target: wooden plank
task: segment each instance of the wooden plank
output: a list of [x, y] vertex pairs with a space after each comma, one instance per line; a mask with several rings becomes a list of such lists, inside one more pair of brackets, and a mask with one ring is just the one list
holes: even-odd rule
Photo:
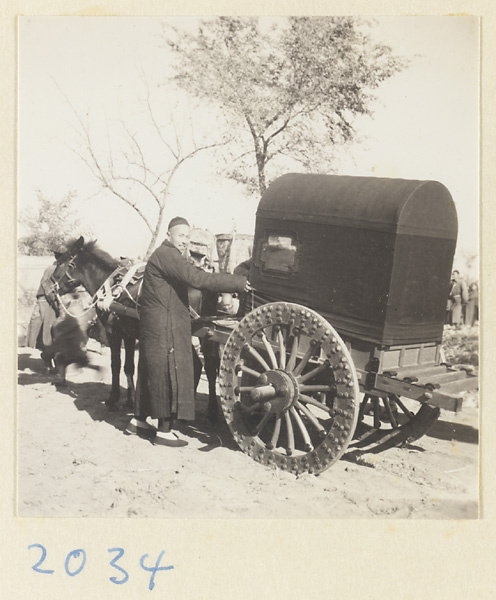
[[442, 386], [439, 391], [445, 394], [456, 394], [461, 392], [479, 388], [478, 387], [478, 377], [466, 377], [468, 378], [454, 382], [443, 385]]
[[410, 376], [429, 375], [434, 375], [444, 373], [448, 370], [444, 365], [434, 365], [434, 363], [430, 363], [429, 365], [416, 365], [413, 367], [407, 367], [395, 369], [389, 369], [385, 370], [393, 371], [397, 373], [396, 377], [399, 379]]
[[427, 402], [430, 404], [449, 411], [454, 412], [459, 412], [462, 408], [463, 402], [462, 398], [444, 394], [437, 391], [433, 393], [433, 397]]
[[446, 371], [445, 373], [437, 375], [430, 375], [424, 376], [422, 373], [422, 377], [419, 378], [419, 383], [425, 385], [429, 383], [436, 384], [440, 384], [464, 380], [468, 377], [465, 371], [454, 370], [456, 371]]
[[[448, 391], [445, 393], [444, 388], [431, 392], [425, 389], [422, 385], [414, 384], [409, 384], [397, 379], [389, 378], [382, 375], [377, 375], [375, 389], [384, 392], [406, 397], [421, 402], [427, 402], [432, 405], [454, 412], [458, 412], [461, 408], [462, 401], [458, 398], [451, 396]], [[448, 385], [456, 385], [460, 382], [456, 382]]]

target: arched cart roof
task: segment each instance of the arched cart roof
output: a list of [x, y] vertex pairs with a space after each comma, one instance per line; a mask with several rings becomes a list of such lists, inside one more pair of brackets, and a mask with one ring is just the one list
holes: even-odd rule
[[323, 223], [416, 235], [456, 238], [457, 232], [457, 219], [455, 206], [450, 193], [444, 185], [435, 181], [429, 181], [313, 174], [287, 174], [274, 181], [265, 192], [259, 204], [257, 216], [298, 221]]

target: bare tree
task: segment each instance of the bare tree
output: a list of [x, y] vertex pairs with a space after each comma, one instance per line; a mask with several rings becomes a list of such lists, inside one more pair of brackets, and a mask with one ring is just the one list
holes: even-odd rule
[[88, 116], [84, 119], [69, 102], [76, 119], [76, 129], [80, 142], [80, 148], [71, 148], [84, 163], [102, 188], [131, 208], [145, 224], [151, 235], [149, 244], [144, 257], [148, 258], [154, 249], [162, 225], [164, 212], [173, 180], [182, 166], [200, 153], [225, 143], [225, 140], [208, 142], [197, 140], [196, 127], [189, 115], [184, 116], [185, 111], [168, 106], [166, 110], [161, 112], [165, 118], [160, 119], [152, 107], [149, 90], [143, 102], [148, 119], [147, 127], [140, 126], [140, 132], [132, 131], [130, 125], [122, 121], [117, 121], [117, 131], [114, 126], [110, 133], [107, 129], [107, 147], [96, 141], [94, 134], [91, 130]]

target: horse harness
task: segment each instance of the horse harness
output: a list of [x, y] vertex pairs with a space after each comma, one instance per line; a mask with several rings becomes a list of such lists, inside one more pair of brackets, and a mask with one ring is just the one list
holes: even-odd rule
[[[139, 318], [138, 313], [139, 304], [138, 300], [141, 292], [144, 270], [146, 263], [140, 262], [129, 266], [125, 265], [119, 265], [104, 281], [92, 297], [90, 303], [84, 310], [83, 315], [95, 308], [99, 309], [104, 312], [112, 312], [115, 314], [121, 314], [135, 318]], [[58, 280], [51, 276], [53, 284], [52, 288], [55, 296], [65, 312], [70, 316], [75, 317], [68, 309], [63, 302], [59, 293], [60, 282], [65, 275], [69, 283], [77, 283], [68, 270], [75, 268], [75, 256], [72, 256], [66, 265], [64, 273]], [[119, 302], [123, 295], [132, 301], [133, 307], [127, 307]], [[135, 298], [129, 291], [128, 286], [140, 283]]]

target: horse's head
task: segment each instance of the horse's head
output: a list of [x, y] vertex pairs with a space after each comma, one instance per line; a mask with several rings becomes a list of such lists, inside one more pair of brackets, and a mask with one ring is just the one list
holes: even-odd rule
[[55, 288], [61, 295], [71, 291], [79, 285], [83, 285], [90, 294], [94, 294], [111, 273], [117, 268], [118, 262], [97, 246], [95, 241], [86, 242], [82, 236], [80, 238], [67, 244], [67, 251], [57, 258], [57, 266], [52, 276]]
[[81, 274], [78, 268], [78, 256], [84, 246], [84, 239], [82, 236], [78, 239], [68, 244], [66, 252], [56, 257], [57, 265], [52, 277], [54, 291], [62, 295], [72, 291], [81, 284]]

